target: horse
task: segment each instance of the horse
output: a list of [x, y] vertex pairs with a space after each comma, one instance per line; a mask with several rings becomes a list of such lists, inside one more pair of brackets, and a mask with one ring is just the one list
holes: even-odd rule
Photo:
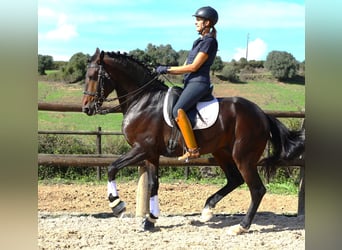
[[[123, 167], [145, 161], [148, 165], [152, 178], [152, 184], [150, 188], [150, 212], [146, 217], [143, 223], [143, 230], [150, 230], [154, 228], [160, 212], [158, 200], [159, 174], [159, 156], [176, 157], [182, 155], [184, 151], [184, 144], [181, 136], [176, 139], [174, 150], [170, 151], [168, 147], [168, 141], [174, 132], [163, 117], [163, 102], [169, 88], [160, 78], [157, 73], [140, 61], [125, 53], [115, 52], [104, 52], [97, 48], [94, 54], [89, 59], [85, 80], [85, 88], [82, 103], [82, 111], [90, 116], [98, 114], [107, 114], [119, 107], [123, 114], [122, 131], [131, 149], [116, 160], [108, 167], [108, 196], [109, 204], [115, 216], [119, 216], [125, 209], [125, 203], [119, 197], [115, 181], [116, 175]], [[219, 111], [217, 119], [211, 127], [194, 131], [201, 155], [211, 154], [225, 175], [227, 182], [224, 186], [208, 198], [205, 202], [200, 218], [203, 223], [209, 221], [213, 216], [213, 210], [218, 202], [239, 186], [246, 182], [249, 189], [251, 199], [249, 207], [245, 215], [239, 224], [229, 227], [228, 234], [236, 235], [248, 232], [266, 189], [259, 175], [257, 166], [262, 164], [266, 166], [267, 173], [274, 173], [277, 163], [294, 159], [303, 153], [305, 136], [303, 130], [290, 130], [276, 118], [267, 114], [253, 102], [241, 97], [218, 97]], [[119, 105], [108, 110], [101, 108], [103, 103], [115, 89]], [[270, 157], [263, 157], [263, 153], [269, 140], [272, 146], [272, 151]]]

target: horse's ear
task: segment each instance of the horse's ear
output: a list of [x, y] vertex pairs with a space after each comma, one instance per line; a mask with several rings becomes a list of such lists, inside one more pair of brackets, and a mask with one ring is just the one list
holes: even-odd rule
[[102, 64], [105, 52], [103, 51], [101, 51], [100, 56], [100, 64]]

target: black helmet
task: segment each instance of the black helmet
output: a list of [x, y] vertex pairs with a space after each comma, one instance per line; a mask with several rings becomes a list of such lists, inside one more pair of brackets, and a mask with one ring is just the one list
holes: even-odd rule
[[212, 26], [213, 26], [217, 23], [218, 19], [218, 15], [217, 11], [213, 8], [209, 6], [207, 6], [205, 7], [199, 8], [193, 16], [198, 17], [199, 17], [210, 20], [212, 22]]

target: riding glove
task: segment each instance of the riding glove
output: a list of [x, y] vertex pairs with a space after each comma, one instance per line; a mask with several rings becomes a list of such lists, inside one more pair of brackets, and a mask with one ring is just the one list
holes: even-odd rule
[[168, 66], [159, 66], [156, 68], [156, 72], [160, 74], [167, 74], [168, 73], [168, 69], [171, 67]]

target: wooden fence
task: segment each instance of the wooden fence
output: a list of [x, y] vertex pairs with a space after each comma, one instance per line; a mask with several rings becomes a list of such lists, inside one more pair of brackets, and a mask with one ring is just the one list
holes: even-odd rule
[[[38, 165], [80, 166], [95, 166], [98, 168], [97, 175], [100, 180], [101, 176], [101, 172], [100, 167], [109, 165], [119, 157], [118, 155], [106, 155], [102, 154], [101, 139], [103, 135], [122, 135], [122, 132], [103, 132], [99, 126], [98, 131], [38, 131], [38, 134], [59, 134], [82, 135], [96, 135], [97, 154], [88, 155], [62, 154], [38, 154]], [[149, 206], [147, 190], [148, 184], [148, 167], [142, 162], [137, 164], [139, 166], [139, 178], [137, 194], [137, 203], [136, 216], [143, 216], [149, 212]], [[186, 178], [189, 171], [189, 166], [218, 166], [214, 158], [200, 158], [192, 160], [187, 163], [181, 162], [174, 158], [160, 157], [160, 166], [185, 166], [185, 172]], [[300, 178], [298, 198], [298, 215], [304, 214], [305, 204], [304, 200], [305, 198], [305, 176], [304, 171], [305, 161], [304, 157], [291, 162], [285, 162], [278, 167], [296, 166], [300, 168]], [[43, 111], [72, 112], [81, 112], [82, 108], [81, 105], [72, 104], [48, 103], [38, 103], [38, 110]], [[268, 114], [281, 118], [305, 118], [305, 112], [264, 111]]]

